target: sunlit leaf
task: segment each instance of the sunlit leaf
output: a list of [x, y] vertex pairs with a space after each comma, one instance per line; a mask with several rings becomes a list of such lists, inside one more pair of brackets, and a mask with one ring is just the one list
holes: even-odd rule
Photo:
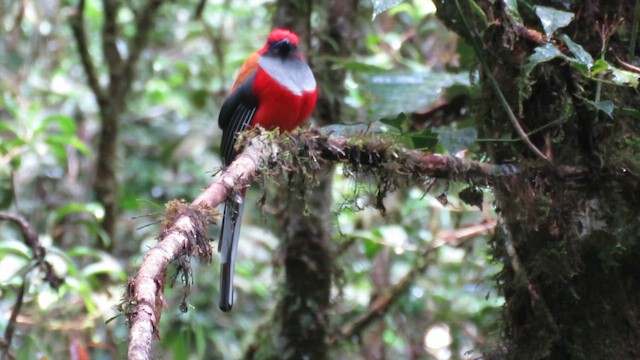
[[60, 207], [53, 212], [53, 221], [58, 222], [68, 215], [75, 213], [86, 213], [90, 214], [96, 218], [101, 215], [104, 211], [103, 207], [98, 203], [93, 202], [85, 203], [72, 202], [64, 205]]
[[596, 75], [600, 73], [609, 69], [610, 67], [607, 61], [603, 59], [597, 59], [591, 69], [591, 73], [592, 75]]
[[74, 148], [84, 155], [87, 156], [91, 156], [92, 154], [91, 149], [83, 142], [76, 136], [73, 136], [68, 139], [68, 145]]
[[92, 295], [91, 289], [88, 282], [83, 279], [72, 277], [66, 277], [65, 280], [65, 287], [73, 290], [79, 294], [82, 299], [86, 309], [89, 314], [95, 313], [96, 309], [96, 305], [93, 300], [91, 295]]
[[386, 73], [367, 74], [363, 75], [364, 80], [360, 85], [363, 92], [369, 96], [371, 104], [368, 110], [372, 116], [383, 117], [395, 116], [401, 113], [411, 113], [425, 110], [434, 104], [442, 95], [446, 89], [455, 85], [470, 86], [469, 73], [460, 73], [456, 74], [432, 72], [417, 72], [413, 73], [401, 72], [384, 72]]
[[361, 61], [353, 60], [353, 59], [334, 56], [326, 56], [322, 58], [326, 60], [331, 60], [336, 68], [340, 68], [357, 72], [380, 72], [387, 71], [387, 69], [378, 65], [366, 63]]
[[366, 237], [362, 237], [362, 242], [367, 258], [372, 259], [384, 246], [379, 242], [371, 238]]
[[4, 121], [0, 121], [0, 132], [9, 132], [15, 135], [17, 135], [17, 133], [15, 129], [15, 124], [12, 124], [3, 120]]
[[[65, 274], [65, 283], [67, 283], [72, 279], [77, 277], [79, 272], [78, 264], [75, 263], [72, 257], [68, 254], [69, 250], [64, 250], [56, 246], [47, 246], [47, 260], [50, 260], [55, 263], [60, 272]], [[92, 249], [93, 253], [96, 253], [96, 249]], [[60, 265], [60, 263], [64, 263], [64, 265]]]
[[31, 251], [27, 245], [20, 241], [16, 240], [9, 240], [5, 238], [0, 243], [0, 257], [5, 256], [3, 255], [10, 254], [17, 255], [23, 258], [27, 259], [31, 259]]
[[565, 27], [570, 24], [574, 17], [573, 13], [555, 9], [553, 8], [542, 6], [536, 6], [535, 9], [536, 14], [539, 18], [543, 26], [545, 32], [547, 36], [554, 34], [557, 29]]
[[552, 43], [547, 43], [535, 49], [533, 54], [529, 57], [529, 62], [525, 67], [525, 71], [527, 75], [539, 64], [557, 58], [561, 58], [568, 62], [582, 74], [591, 79], [612, 84], [619, 86], [626, 86], [638, 88], [640, 83], [640, 75], [636, 73], [613, 66], [604, 59], [599, 59], [594, 61], [590, 54], [584, 50], [581, 46], [575, 43], [565, 36], [561, 36], [575, 57], [571, 57], [564, 54]]
[[66, 135], [71, 135], [75, 134], [76, 130], [76, 125], [74, 119], [68, 116], [58, 114], [47, 117], [40, 124], [34, 131], [35, 135], [41, 133], [51, 125], [57, 125], [59, 130]]
[[373, 20], [378, 15], [391, 8], [399, 4], [405, 0], [370, 0], [372, 1], [373, 9]]
[[82, 269], [81, 275], [86, 278], [102, 274], [114, 275], [122, 281], [126, 280], [126, 274], [118, 263], [115, 261], [103, 259], [103, 261], [91, 264]]
[[554, 44], [550, 43], [545, 43], [545, 44], [534, 49], [534, 53], [529, 57], [529, 63], [525, 66], [525, 70], [527, 74], [531, 73], [532, 69], [540, 64], [554, 59], [560, 57], [564, 58], [565, 57], [562, 53]]
[[575, 61], [583, 65], [590, 71], [590, 70], [594, 63], [593, 57], [580, 45], [576, 43], [567, 36], [563, 34], [559, 38], [564, 41], [567, 46], [572, 53], [577, 57]]
[[640, 85], [640, 74], [626, 70], [618, 68], [604, 60], [600, 59], [595, 62], [593, 69], [597, 69], [597, 71], [593, 70], [592, 75], [594, 79], [600, 81], [620, 86], [632, 87], [637, 89]]
[[73, 248], [66, 251], [66, 254], [70, 257], [89, 257], [94, 259], [98, 259], [101, 257], [101, 253], [95, 249], [87, 246], [78, 246]]
[[602, 111], [603, 112], [609, 116], [609, 118], [613, 118], [613, 112], [615, 109], [615, 105], [612, 101], [608, 100], [604, 100], [606, 101], [600, 101], [593, 103], [594, 107], [598, 110]]

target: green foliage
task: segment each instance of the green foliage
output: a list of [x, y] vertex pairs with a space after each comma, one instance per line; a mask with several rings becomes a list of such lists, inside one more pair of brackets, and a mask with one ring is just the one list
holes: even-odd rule
[[[570, 55], [566, 54], [555, 44], [551, 42], [547, 42], [535, 49], [533, 54], [529, 57], [529, 62], [525, 68], [525, 75], [530, 75], [534, 68], [539, 64], [550, 61], [554, 59], [562, 59], [570, 64], [584, 76], [596, 81], [626, 87], [638, 88], [640, 84], [640, 76], [636, 73], [615, 67], [602, 58], [595, 60], [581, 45], [576, 43], [568, 36], [564, 34], [561, 34], [557, 37], [566, 45]], [[562, 11], [544, 7], [536, 7], [536, 13], [539, 17], [548, 35], [554, 34], [557, 29], [567, 26], [573, 18], [573, 14]]]
[[574, 14], [572, 13], [548, 7], [542, 6], [536, 6], [535, 11], [541, 22], [546, 35], [549, 36], [553, 35], [556, 31], [558, 29], [565, 27], [571, 23], [574, 18]]

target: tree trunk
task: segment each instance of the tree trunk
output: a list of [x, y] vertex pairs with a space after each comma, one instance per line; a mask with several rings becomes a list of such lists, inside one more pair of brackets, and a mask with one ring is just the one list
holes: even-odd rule
[[87, 79], [88, 86], [94, 94], [99, 108], [101, 124], [98, 141], [95, 177], [93, 187], [97, 199], [104, 208], [104, 217], [102, 221], [102, 227], [109, 239], [108, 243], [99, 238], [99, 246], [109, 251], [114, 250], [115, 244], [119, 199], [119, 189], [116, 169], [118, 161], [117, 155], [118, 139], [121, 118], [124, 111], [134, 78], [136, 65], [148, 42], [150, 32], [153, 28], [158, 10], [163, 0], [148, 0], [138, 9], [135, 21], [135, 33], [127, 43], [128, 56], [125, 60], [117, 46], [118, 40], [122, 40], [121, 30], [117, 20], [122, 2], [115, 0], [102, 0], [104, 15], [102, 34], [102, 53], [108, 72], [109, 84], [103, 87], [99, 81], [99, 70], [89, 52], [88, 38], [84, 23], [85, 0], [80, 0], [69, 20], [76, 42], [77, 48]]
[[[329, 350], [327, 340], [329, 322], [328, 315], [333, 265], [332, 256], [331, 224], [332, 184], [333, 167], [329, 167], [315, 184], [299, 183], [285, 189], [288, 193], [284, 227], [286, 231], [283, 241], [285, 273], [285, 281], [282, 298], [279, 303], [276, 316], [280, 325], [277, 349], [280, 359], [327, 359]], [[327, 19], [329, 39], [322, 39], [318, 54], [339, 56], [349, 53], [348, 40], [350, 36], [356, 2], [347, 0], [333, 0], [322, 4], [328, 11]], [[274, 25], [295, 29], [308, 49], [311, 42], [311, 18], [312, 2], [279, 0]], [[320, 88], [320, 95], [315, 115], [316, 124], [320, 126], [339, 122], [341, 115], [341, 100], [344, 94], [342, 86], [329, 89]], [[333, 66], [325, 60], [314, 63], [314, 55], [309, 48], [307, 52], [319, 86], [323, 84], [343, 84], [345, 75], [344, 71], [329, 70]]]
[[[508, 359], [640, 359], [640, 268], [636, 265], [640, 249], [638, 208], [640, 204], [639, 167], [637, 161], [640, 131], [637, 120], [624, 111], [615, 111], [612, 118], [596, 110], [588, 101], [610, 100], [620, 109], [639, 109], [640, 99], [634, 89], [590, 81], [563, 60], [556, 60], [537, 66], [528, 79], [523, 76], [523, 66], [536, 45], [519, 32], [501, 0], [492, 5], [481, 3], [491, 25], [486, 30], [470, 20], [472, 31], [484, 32], [482, 40], [489, 69], [526, 132], [552, 124], [530, 136], [531, 142], [552, 160], [546, 172], [524, 173], [518, 178], [495, 185], [496, 206], [501, 220], [493, 240], [493, 256], [505, 266], [498, 280], [506, 301], [503, 311], [504, 329], [504, 348]], [[635, 2], [626, 0], [572, 1], [566, 10], [575, 13], [574, 22], [562, 31], [597, 59], [601, 54], [603, 34], [610, 34], [604, 56], [611, 63], [616, 64], [614, 53], [621, 57], [628, 53]], [[481, 77], [482, 94], [477, 108], [481, 137], [500, 138], [505, 135], [516, 136], [485, 70]], [[494, 162], [517, 161], [525, 168], [527, 164], [540, 161], [523, 143], [493, 142], [485, 148]], [[456, 15], [455, 2], [441, 0], [437, 2], [439, 16], [452, 28], [468, 40], [472, 40]], [[567, 179], [557, 171], [556, 165], [583, 166], [592, 170], [589, 177]], [[526, 27], [540, 29], [539, 22], [530, 11], [521, 9]], [[464, 8], [466, 2], [460, 1], [466, 18], [473, 18], [473, 12]], [[625, 21], [616, 29], [616, 20], [626, 17]]]

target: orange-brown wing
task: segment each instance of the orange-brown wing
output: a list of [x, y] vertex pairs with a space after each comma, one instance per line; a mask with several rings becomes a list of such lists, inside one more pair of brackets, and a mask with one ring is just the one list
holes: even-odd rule
[[254, 52], [243, 64], [240, 69], [230, 92], [233, 93], [237, 87], [246, 81], [252, 73], [253, 74], [257, 69], [258, 67], [259, 54]]

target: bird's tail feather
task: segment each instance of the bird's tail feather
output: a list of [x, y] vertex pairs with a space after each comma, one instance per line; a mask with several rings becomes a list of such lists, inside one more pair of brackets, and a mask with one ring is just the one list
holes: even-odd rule
[[233, 289], [233, 280], [236, 255], [244, 205], [244, 201], [238, 202], [231, 200], [225, 203], [218, 251], [221, 253], [220, 293], [219, 308], [224, 312], [231, 310], [233, 303], [234, 290]]

